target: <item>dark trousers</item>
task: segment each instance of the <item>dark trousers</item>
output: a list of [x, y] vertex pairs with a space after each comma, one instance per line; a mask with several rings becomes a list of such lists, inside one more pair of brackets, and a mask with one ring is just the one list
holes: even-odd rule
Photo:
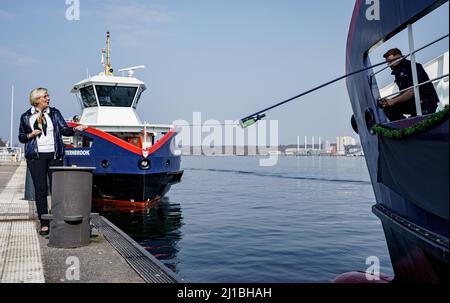
[[55, 166], [62, 166], [64, 162], [60, 159], [54, 159], [54, 153], [39, 153], [39, 158], [35, 159], [27, 160], [27, 165], [30, 171], [35, 189], [35, 199], [38, 215], [42, 226], [48, 226], [50, 221], [41, 219], [42, 214], [48, 214], [48, 205], [47, 196], [49, 189], [47, 179], [49, 180], [50, 188], [51, 193], [52, 174], [48, 167]]
[[[407, 118], [403, 115], [407, 114], [412, 116], [411, 117], [417, 116], [415, 105], [415, 99], [412, 99], [405, 101], [383, 108], [387, 118], [391, 121], [401, 120]], [[437, 101], [422, 101], [421, 107], [423, 115], [432, 113], [436, 112], [437, 106]]]

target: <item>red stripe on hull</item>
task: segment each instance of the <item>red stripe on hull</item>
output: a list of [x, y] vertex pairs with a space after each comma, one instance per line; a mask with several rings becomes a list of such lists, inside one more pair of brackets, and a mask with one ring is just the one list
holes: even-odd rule
[[[89, 127], [84, 131], [86, 132], [99, 137], [117, 145], [135, 154], [142, 155], [142, 152], [146, 150], [135, 146], [112, 135], [93, 127]], [[172, 137], [177, 134], [176, 132], [170, 131], [166, 134], [151, 147], [148, 151], [149, 155], [156, 151], [162, 146]], [[67, 124], [71, 127], [75, 127], [81, 124], [70, 122]]]

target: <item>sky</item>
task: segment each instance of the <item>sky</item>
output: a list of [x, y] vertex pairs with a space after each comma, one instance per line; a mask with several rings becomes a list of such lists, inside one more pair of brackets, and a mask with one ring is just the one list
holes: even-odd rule
[[[67, 0], [0, 0], [0, 101], [3, 106], [0, 122], [0, 138], [9, 139], [10, 119], [11, 85], [15, 87], [13, 143], [18, 145], [17, 136], [20, 114], [29, 108], [28, 93], [35, 87], [48, 87], [51, 98], [51, 105], [59, 108], [66, 118], [80, 113], [79, 103], [69, 90], [75, 83], [85, 78], [88, 69], [90, 76], [101, 72], [101, 49], [105, 47], [105, 32], [111, 31], [111, 61], [114, 69], [144, 64], [147, 68], [136, 72], [136, 77], [144, 81], [147, 87], [140, 100], [138, 110], [141, 119], [150, 123], [170, 123], [175, 120], [182, 119], [192, 122], [194, 112], [201, 112], [203, 121], [209, 119], [224, 120], [236, 120], [344, 74], [345, 70], [345, 49], [348, 29], [355, 0], [293, 1], [234, 1], [181, 0], [163, 1], [80, 0], [80, 20], [70, 21], [66, 19]], [[357, 137], [350, 127], [351, 108], [344, 81], [340, 82], [270, 112], [267, 119], [279, 121], [279, 144], [297, 143], [297, 137], [314, 136], [334, 142], [337, 136], [349, 135]]]

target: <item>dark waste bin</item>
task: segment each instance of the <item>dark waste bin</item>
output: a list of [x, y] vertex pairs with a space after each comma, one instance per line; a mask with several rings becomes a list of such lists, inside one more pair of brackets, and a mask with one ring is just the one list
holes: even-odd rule
[[50, 233], [48, 246], [62, 248], [74, 248], [88, 245], [90, 241], [90, 220], [92, 200], [92, 171], [96, 168], [90, 167], [49, 167], [52, 172], [52, 185], [51, 214], [43, 217], [50, 219]]

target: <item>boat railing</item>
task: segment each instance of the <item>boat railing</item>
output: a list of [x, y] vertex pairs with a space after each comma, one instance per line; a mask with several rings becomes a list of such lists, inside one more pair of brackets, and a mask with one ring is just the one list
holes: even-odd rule
[[429, 83], [433, 83], [445, 78], [447, 78], [449, 77], [449, 73], [446, 74], [427, 81], [422, 82], [399, 91], [382, 97], [380, 99], [388, 98], [399, 95], [411, 89], [412, 88], [417, 88], [421, 86]]
[[[407, 58], [411, 56], [411, 54], [415, 54], [437, 43], [444, 39], [449, 37], [449, 34], [446, 34], [431, 42], [405, 55], [398, 59], [399, 61], [405, 58]], [[373, 78], [373, 77], [391, 67], [388, 65], [371, 74], [370, 77]]]
[[[167, 134], [171, 132], [177, 132], [177, 129], [173, 125], [155, 124], [151, 124], [144, 122], [143, 124], [133, 125], [126, 126], [126, 125], [92, 125], [85, 131], [92, 134], [92, 132], [88, 129], [95, 130], [95, 134], [104, 133], [143, 149], [148, 149], [154, 145]], [[82, 133], [72, 137], [67, 137], [63, 136], [63, 141], [66, 146], [79, 148], [84, 147], [91, 147], [92, 141], [83, 141], [90, 136], [86, 136]], [[80, 122], [74, 122], [69, 119], [67, 119], [68, 126], [73, 126]]]
[[[426, 49], [444, 39], [449, 37], [449, 34], [444, 35], [425, 45], [415, 50], [414, 41], [414, 37], [412, 24], [407, 24], [408, 35], [409, 49], [409, 53], [397, 59], [399, 61], [405, 58], [410, 57], [413, 80], [413, 85], [407, 88], [391, 94], [380, 97], [378, 101], [381, 99], [397, 96], [411, 89], [415, 90], [414, 91], [415, 105], [417, 115], [420, 116], [422, 115], [421, 103], [419, 87], [426, 84], [436, 82], [442, 79], [447, 82], [448, 82], [449, 73], [448, 73], [420, 83], [418, 82], [418, 78], [416, 66], [416, 54], [421, 51]], [[371, 74], [369, 77], [370, 82], [372, 83], [373, 77], [389, 68], [390, 64], [377, 71]]]

